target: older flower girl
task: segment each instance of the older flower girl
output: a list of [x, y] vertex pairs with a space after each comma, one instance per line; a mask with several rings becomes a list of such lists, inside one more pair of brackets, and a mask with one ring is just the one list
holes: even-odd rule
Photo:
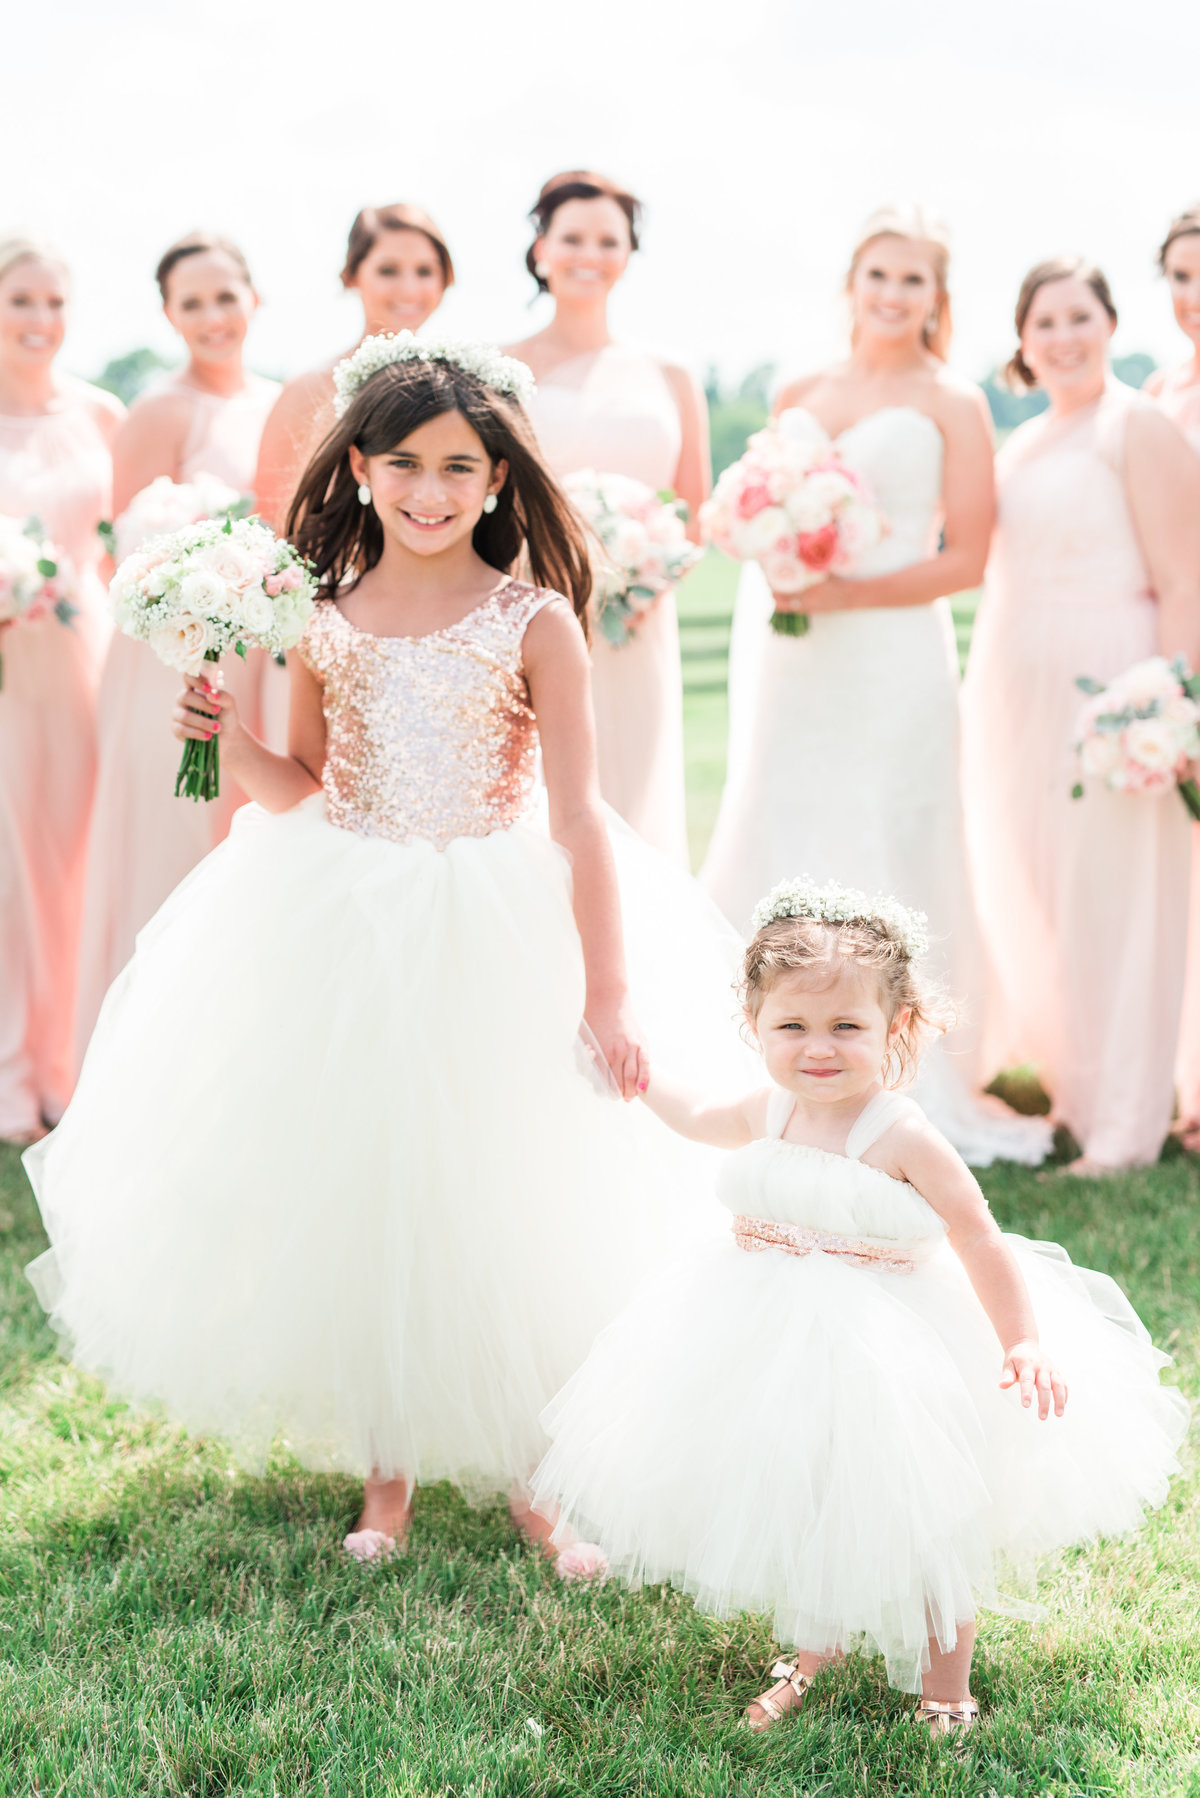
[[[596, 790], [583, 611], [591, 585], [586, 551], [571, 509], [539, 458], [521, 403], [529, 371], [479, 345], [429, 345], [407, 335], [369, 340], [339, 372], [344, 415], [303, 478], [291, 526], [325, 588], [293, 667], [290, 755], [273, 754], [246, 729], [232, 696], [192, 680], [176, 712], [179, 735], [220, 738], [223, 765], [257, 802], [152, 920], [105, 1004], [72, 1108], [30, 1166], [53, 1247], [31, 1276], [78, 1363], [196, 1430], [221, 1434], [254, 1466], [281, 1432], [304, 1463], [370, 1475], [354, 1552], [374, 1556], [404, 1533], [413, 1482], [449, 1477], [471, 1493], [517, 1488], [546, 1446], [537, 1416], [623, 1299], [671, 1204], [637, 1112], [610, 1105], [578, 1070], [582, 1018], [627, 1097], [646, 1073], [645, 1047], [631, 1011], [612, 853]], [[711, 1038], [728, 1035], [728, 961], [703, 897], [665, 865], [662, 911], [710, 964]], [[539, 742], [549, 797], [549, 832], [530, 815]], [[692, 967], [679, 968], [672, 1005], [697, 989]], [[658, 962], [668, 925], [649, 909]]]
[[774, 1668], [776, 1684], [749, 1706], [749, 1726], [761, 1731], [801, 1704], [823, 1665], [853, 1648], [885, 1654], [891, 1682], [923, 1696], [917, 1717], [937, 1735], [968, 1728], [978, 1710], [968, 1687], [977, 1606], [1013, 1608], [1013, 1579], [1059, 1546], [1136, 1528], [1146, 1507], [1162, 1503], [1188, 1415], [1182, 1398], [1157, 1380], [1164, 1359], [1111, 1279], [1072, 1265], [1062, 1248], [1001, 1234], [970, 1171], [912, 1101], [891, 1089], [912, 1068], [934, 1012], [914, 963], [926, 946], [924, 919], [891, 902], [799, 883], [779, 888], [758, 910], [744, 968], [745, 1012], [770, 1082], [746, 1101], [710, 1105], [654, 1075], [646, 1100], [677, 1132], [731, 1151], [719, 1187], [733, 1230], [650, 1284], [598, 1343], [545, 1418], [555, 1440], [535, 1479], [536, 1501], [595, 1538], [626, 1582], [671, 1580], [711, 1612], [766, 1611], [795, 1658]]

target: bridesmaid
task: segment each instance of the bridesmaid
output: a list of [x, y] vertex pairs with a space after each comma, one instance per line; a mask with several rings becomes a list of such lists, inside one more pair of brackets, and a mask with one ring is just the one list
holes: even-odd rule
[[776, 404], [782, 430], [805, 443], [832, 448], [865, 479], [891, 525], [885, 539], [845, 577], [829, 577], [802, 594], [795, 608], [812, 615], [807, 636], [780, 636], [769, 628], [772, 598], [758, 564], [746, 564], [739, 590], [730, 665], [730, 741], [726, 789], [702, 879], [736, 928], [745, 929], [756, 898], [782, 879], [801, 873], [895, 896], [928, 914], [939, 958], [936, 971], [964, 1012], [958, 1029], [924, 1056], [915, 1097], [968, 1163], [981, 1166], [998, 1159], [1040, 1163], [1052, 1144], [1045, 1120], [1020, 1117], [978, 1088], [991, 1075], [975, 1013], [987, 983], [967, 867], [959, 775], [958, 666], [948, 598], [982, 579], [995, 504], [990, 417], [980, 389], [951, 373], [946, 364], [950, 336], [949, 251], [944, 226], [915, 206], [878, 211], [863, 226], [846, 275], [852, 327], [848, 357], [786, 386]]
[[1200, 648], [1200, 462], [1153, 401], [1113, 380], [1107, 358], [1117, 313], [1104, 275], [1082, 258], [1044, 261], [1026, 275], [1015, 310], [1019, 349], [1009, 366], [1016, 383], [1044, 388], [1050, 408], [1015, 431], [999, 455], [999, 517], [964, 692], [966, 814], [980, 909], [998, 980], [994, 1010], [1001, 1061], [1032, 1061], [1083, 1152], [1070, 1171], [1087, 1176], [1154, 1162], [1169, 1128], [1185, 952], [1190, 851], [1187, 812], [1179, 798], [1114, 795], [1090, 781], [1085, 799], [1072, 801], [1074, 727], [1081, 701], [1076, 676], [1109, 679], [1148, 655], [1184, 653], [1194, 665]]
[[[613, 341], [608, 322], [608, 300], [639, 244], [641, 204], [618, 184], [590, 171], [566, 171], [545, 183], [531, 214], [537, 235], [525, 261], [540, 293], [550, 293], [556, 309], [549, 325], [506, 351], [531, 366], [539, 386], [528, 409], [545, 456], [558, 476], [586, 468], [634, 477], [657, 490], [672, 489], [687, 503], [695, 539], [698, 511], [711, 486], [707, 413], [696, 383], [683, 368]], [[619, 647], [593, 635], [592, 676], [601, 794], [639, 834], [684, 867], [688, 867], [682, 719], [682, 676], [675, 598], [667, 593], [652, 608], [629, 643]]]
[[[1166, 414], [1175, 420], [1196, 451], [1200, 454], [1200, 203], [1174, 217], [1158, 253], [1159, 268], [1167, 280], [1178, 325], [1190, 342], [1192, 353], [1186, 361], [1171, 370], [1153, 372], [1144, 390], [1156, 397]], [[1187, 1148], [1200, 1153], [1200, 825], [1193, 828], [1190, 935], [1177, 1072], [1178, 1112], [1176, 1131]]]
[[[225, 779], [219, 800], [203, 805], [173, 797], [179, 745], [164, 726], [179, 680], [145, 645], [117, 633], [109, 646], [98, 701], [98, 771], [88, 855], [76, 1025], [76, 1058], [81, 1060], [107, 988], [132, 954], [135, 936], [176, 885], [225, 835], [243, 793]], [[183, 370], [135, 402], [114, 443], [113, 510], [118, 516], [144, 487], [161, 475], [182, 483], [208, 473], [240, 492], [252, 491], [259, 438], [280, 386], [245, 369], [243, 344], [259, 302], [245, 258], [237, 245], [222, 237], [195, 232], [168, 248], [155, 271], [165, 314], [188, 352]], [[223, 676], [257, 730], [267, 664], [260, 651], [245, 660], [229, 657]]]
[[0, 512], [20, 518], [34, 514], [74, 566], [76, 615], [68, 627], [52, 617], [2, 630], [3, 687], [0, 691], [0, 1137], [22, 1144], [37, 1139], [63, 1112], [72, 1088], [72, 1028], [86, 841], [95, 770], [95, 695], [108, 630], [97, 527], [111, 509], [111, 443], [125, 409], [110, 394], [56, 370], [55, 359], [64, 339], [69, 294], [67, 271], [56, 254], [25, 238], [0, 242]]
[[[420, 329], [437, 309], [455, 277], [449, 248], [439, 228], [424, 210], [407, 202], [360, 210], [351, 226], [341, 280], [344, 289], [358, 292], [364, 318], [360, 337]], [[268, 418], [262, 436], [254, 486], [259, 514], [278, 531], [282, 531], [299, 477], [314, 450], [333, 423], [333, 368], [340, 356], [287, 382]]]

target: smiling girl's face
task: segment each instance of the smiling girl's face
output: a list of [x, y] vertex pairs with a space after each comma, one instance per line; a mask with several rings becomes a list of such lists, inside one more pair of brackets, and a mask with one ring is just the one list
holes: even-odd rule
[[17, 368], [30, 369], [48, 366], [61, 347], [66, 329], [67, 281], [65, 270], [57, 264], [36, 256], [26, 256], [19, 259], [0, 280], [0, 358]]
[[240, 265], [227, 251], [214, 248], [183, 257], [170, 271], [166, 280], [165, 315], [184, 341], [192, 357], [199, 362], [226, 362], [239, 355], [259, 300]]
[[406, 227], [380, 230], [375, 246], [365, 255], [349, 285], [359, 291], [367, 335], [418, 329], [428, 320], [443, 299], [447, 280], [435, 244], [423, 231]]
[[552, 296], [557, 300], [590, 301], [607, 295], [624, 274], [632, 252], [629, 220], [619, 204], [608, 196], [599, 196], [588, 199], [578, 198], [565, 201], [556, 208], [544, 234], [535, 243], [534, 252]]
[[866, 244], [855, 263], [849, 285], [853, 324], [856, 335], [867, 334], [883, 339], [920, 341], [937, 307], [940, 291], [933, 253], [927, 244], [887, 233]]
[[879, 1079], [886, 1061], [909, 1017], [904, 1009], [890, 1022], [881, 1002], [877, 977], [852, 962], [843, 962], [829, 978], [801, 970], [781, 974], [765, 993], [756, 1017], [747, 1014], [772, 1081], [809, 1103], [837, 1103], [863, 1094]]
[[489, 494], [499, 492], [509, 472], [504, 460], [493, 464], [479, 435], [459, 411], [449, 411], [425, 422], [393, 449], [381, 455], [366, 457], [353, 445], [348, 453], [355, 480], [370, 487], [373, 505], [387, 538], [406, 551], [424, 557], [434, 556], [470, 540]]
[[1020, 336], [1021, 356], [1040, 385], [1051, 395], [1101, 391], [1108, 366], [1109, 343], [1116, 325], [1087, 281], [1072, 276], [1047, 280], [1034, 294]]

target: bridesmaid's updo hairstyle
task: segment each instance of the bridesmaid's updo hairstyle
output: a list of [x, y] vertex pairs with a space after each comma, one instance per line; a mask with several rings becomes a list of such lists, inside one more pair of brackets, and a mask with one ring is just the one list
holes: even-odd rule
[[534, 228], [535, 237], [526, 254], [526, 266], [540, 293], [549, 292], [548, 283], [538, 272], [534, 245], [546, 232], [556, 211], [567, 201], [607, 198], [615, 202], [624, 214], [629, 226], [631, 251], [639, 250], [643, 207], [639, 199], [611, 179], [593, 171], [568, 169], [551, 177], [543, 186], [528, 216]]
[[868, 218], [862, 228], [852, 254], [845, 285], [849, 294], [862, 258], [871, 244], [888, 235], [921, 245], [929, 254], [937, 285], [936, 312], [924, 329], [925, 347], [942, 361], [947, 359], [952, 332], [949, 290], [950, 242], [948, 228], [942, 220], [917, 204], [882, 207]]
[[492, 463], [507, 462], [509, 475], [499, 492], [495, 511], [481, 515], [472, 535], [475, 552], [499, 572], [525, 578], [568, 597], [585, 631], [592, 576], [585, 534], [578, 515], [542, 459], [529, 420], [517, 399], [496, 391], [453, 362], [413, 360], [390, 363], [365, 380], [301, 477], [288, 517], [287, 536], [313, 564], [325, 596], [332, 596], [348, 578], [352, 583], [380, 561], [384, 545], [384, 530], [374, 507], [360, 504], [348, 454], [352, 444], [367, 458], [389, 453], [430, 420], [457, 410], [479, 436]]
[[450, 251], [442, 232], [430, 216], [420, 207], [409, 203], [399, 202], [390, 205], [363, 208], [356, 216], [350, 228], [341, 280], [344, 288], [352, 286], [359, 269], [385, 231], [407, 231], [423, 234], [432, 244], [441, 268], [444, 287], [448, 289], [454, 283], [455, 275]]
[[[1081, 256], [1068, 256], [1049, 259], [1033, 266], [1022, 281], [1014, 313], [1015, 329], [1019, 340], [1022, 335], [1037, 293], [1041, 287], [1060, 279], [1078, 279], [1087, 285], [1115, 326], [1118, 314], [1106, 276], [1095, 263]], [[1037, 379], [1028, 366], [1019, 347], [1002, 371], [1009, 386], [1019, 394], [1037, 387]]]
[[1200, 235], [1200, 201], [1173, 217], [1157, 253], [1157, 265], [1161, 273], [1165, 274], [1168, 253], [1173, 243], [1179, 238], [1190, 235]]
[[247, 286], [253, 289], [254, 284], [247, 261], [240, 247], [229, 238], [216, 234], [198, 231], [187, 234], [171, 245], [160, 259], [155, 271], [155, 278], [163, 302], [167, 302], [169, 277], [178, 264], [196, 254], [215, 252], [223, 253], [234, 263]]
[[803, 972], [818, 989], [836, 978], [848, 962], [864, 970], [877, 984], [881, 1006], [890, 1024], [905, 1007], [912, 1013], [901, 1031], [881, 1077], [889, 1089], [910, 1083], [927, 1040], [946, 1031], [953, 1021], [951, 1009], [937, 989], [921, 977], [900, 937], [882, 920], [857, 920], [833, 923], [806, 917], [775, 918], [755, 932], [745, 952], [738, 991], [748, 1022], [755, 1023], [767, 993], [785, 974]]

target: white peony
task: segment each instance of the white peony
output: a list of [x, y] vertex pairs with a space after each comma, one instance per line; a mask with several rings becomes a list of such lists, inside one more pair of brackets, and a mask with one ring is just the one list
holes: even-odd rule
[[209, 645], [208, 628], [203, 618], [184, 614], [177, 617], [171, 623], [151, 632], [147, 640], [154, 652], [165, 665], [183, 674], [195, 676], [201, 672]]
[[1166, 718], [1152, 718], [1133, 722], [1122, 733], [1121, 740], [1127, 758], [1152, 774], [1165, 774], [1173, 771], [1180, 757], [1180, 749], [1175, 729]]
[[793, 534], [794, 529], [785, 510], [778, 506], [767, 506], [751, 518], [739, 519], [734, 522], [732, 535], [742, 559], [755, 559], [766, 553], [782, 540]]
[[1121, 762], [1121, 748], [1119, 739], [1114, 732], [1096, 732], [1085, 737], [1080, 746], [1080, 756], [1083, 769], [1086, 774], [1097, 778], [1108, 779], [1114, 772]]

